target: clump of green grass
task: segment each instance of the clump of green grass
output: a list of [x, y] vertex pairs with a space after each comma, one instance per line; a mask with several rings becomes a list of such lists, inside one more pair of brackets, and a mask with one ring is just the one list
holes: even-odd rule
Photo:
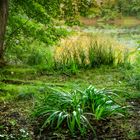
[[42, 128], [44, 128], [48, 126], [50, 126], [53, 128], [57, 129], [60, 127], [65, 127], [69, 128], [70, 132], [73, 134], [76, 129], [79, 128], [80, 132], [83, 134], [87, 127], [88, 126], [90, 126], [92, 128], [89, 122], [82, 109], [79, 105], [80, 100], [79, 96], [77, 99], [76, 94], [77, 93], [67, 93], [59, 91], [54, 90], [48, 95], [44, 97], [46, 98], [41, 99], [41, 103], [40, 101], [35, 108], [34, 113], [35, 116], [38, 117], [40, 116], [44, 118]]
[[114, 115], [123, 115], [126, 108], [116, 101], [116, 98], [119, 98], [116, 94], [102, 90], [98, 90], [92, 86], [91, 86], [84, 90], [85, 91], [76, 90], [72, 92], [64, 92], [57, 90], [52, 89], [49, 93], [42, 98], [36, 103], [35, 108], [32, 114], [36, 117], [41, 117], [43, 122], [42, 129], [46, 128], [47, 127], [51, 127], [54, 129], [62, 128], [68, 129], [71, 133], [73, 135], [78, 132], [80, 132], [82, 136], [83, 135], [87, 132], [88, 129], [90, 129], [94, 132], [95, 132], [94, 127], [94, 122], [103, 119], [105, 119]]
[[98, 90], [92, 86], [89, 86], [83, 93], [82, 97], [84, 100], [83, 99], [83, 104], [84, 108], [88, 109], [89, 111], [93, 113], [94, 117], [94, 119], [98, 120], [107, 118], [108, 117], [116, 115], [123, 115], [124, 111], [123, 107], [122, 107], [121, 103], [117, 102], [116, 100], [120, 99], [120, 97], [116, 94], [110, 91], [110, 92], [103, 89], [104, 90]]
[[89, 64], [92, 68], [93, 67], [104, 65], [114, 65], [116, 61], [115, 54], [115, 53], [112, 47], [111, 48], [111, 44], [107, 44], [109, 45], [107, 47], [103, 46], [106, 44], [99, 43], [95, 40], [94, 42], [94, 39], [91, 39], [91, 43], [89, 49], [89, 56], [88, 54], [89, 58]]

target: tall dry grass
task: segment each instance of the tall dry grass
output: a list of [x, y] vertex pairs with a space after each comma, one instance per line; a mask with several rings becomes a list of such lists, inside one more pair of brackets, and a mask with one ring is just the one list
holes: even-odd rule
[[115, 65], [122, 64], [126, 61], [126, 57], [128, 60], [128, 54], [129, 50], [123, 45], [120, 43], [119, 43], [116, 41], [111, 37], [99, 34], [84, 34], [86, 33], [82, 34], [65, 39], [66, 40], [61, 40], [60, 44], [56, 47], [55, 46], [54, 55], [55, 53], [54, 58], [56, 67], [61, 68], [59, 67], [68, 68], [75, 68], [96, 67], [102, 65]]

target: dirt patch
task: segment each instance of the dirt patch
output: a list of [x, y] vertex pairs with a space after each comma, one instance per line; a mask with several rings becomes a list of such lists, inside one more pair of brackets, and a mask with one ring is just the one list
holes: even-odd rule
[[132, 99], [130, 100], [129, 101], [129, 102], [132, 107], [131, 111], [130, 109], [131, 116], [128, 121], [131, 125], [131, 127], [132, 127], [135, 134], [138, 139], [140, 139], [140, 99]]
[[81, 23], [88, 26], [92, 26], [97, 24], [97, 19], [95, 18], [91, 19], [87, 18], [83, 18], [83, 16], [80, 20]]
[[32, 139], [34, 135], [33, 134], [33, 133], [30, 121], [29, 120], [25, 114], [20, 110], [17, 110], [16, 106], [14, 104], [6, 103], [1, 102], [0, 105], [0, 139], [5, 140], [9, 140], [7, 139], [14, 140], [19, 140], [23, 139], [25, 140], [30, 138], [31, 139]]
[[107, 120], [96, 121], [92, 122], [94, 123], [92, 124], [96, 133], [96, 134], [92, 131], [89, 130], [86, 134], [87, 135], [82, 136], [81, 137], [80, 132], [75, 133], [75, 135], [73, 136], [71, 136], [67, 128], [65, 128], [62, 130], [54, 130], [49, 127], [45, 129], [44, 129], [41, 133], [39, 129], [39, 125], [35, 127], [34, 131], [35, 135], [36, 133], [35, 140], [50, 140], [54, 139], [71, 140], [102, 140], [106, 139], [125, 140], [127, 137], [126, 133], [120, 126], [120, 120], [110, 119], [105, 119]]
[[41, 123], [41, 119], [33, 122], [25, 111], [26, 110], [25, 105], [30, 106], [24, 101], [23, 103], [17, 102], [17, 103], [12, 101], [7, 103], [1, 102], [0, 103], [0, 139], [5, 140], [9, 139], [12, 140], [22, 140], [20, 139], [29, 140], [51, 140], [55, 139], [66, 140], [114, 140], [127, 140], [132, 139], [139, 140], [140, 138], [140, 99], [132, 99], [127, 102], [132, 106], [130, 109], [130, 115], [125, 118], [119, 118], [113, 117], [113, 120], [112, 118], [108, 118], [104, 120], [98, 121], [93, 121], [92, 124], [96, 132], [96, 138], [94, 133], [93, 132], [89, 130], [85, 136], [80, 136], [80, 133], [78, 132], [72, 137], [69, 132], [67, 128], [65, 128], [62, 130], [57, 130], [52, 129], [49, 127], [44, 130], [40, 133]]

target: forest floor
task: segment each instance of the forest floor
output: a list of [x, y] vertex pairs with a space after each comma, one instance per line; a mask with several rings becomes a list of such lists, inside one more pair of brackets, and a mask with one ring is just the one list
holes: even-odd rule
[[[3, 69], [0, 69], [0, 131], [0, 139], [5, 139], [26, 140], [31, 139], [46, 140], [59, 139], [88, 140], [98, 139], [100, 140], [104, 139], [111, 140], [125, 140], [132, 139], [139, 140], [140, 138], [140, 92], [133, 87], [128, 84], [125, 79], [123, 70], [120, 68], [118, 68], [103, 66], [99, 68], [84, 70], [80, 70], [77, 74], [73, 75], [67, 72], [43, 71], [36, 68], [24, 67], [18, 67], [8, 66]], [[30, 116], [32, 110], [34, 106], [35, 95], [39, 94], [38, 91], [47, 86], [54, 87], [68, 91], [76, 89], [84, 89], [90, 85], [94, 85], [98, 89], [104, 88], [112, 90], [121, 96], [124, 101], [128, 104], [132, 106], [129, 111], [131, 113], [122, 119], [118, 118], [104, 120], [97, 122], [92, 122], [95, 127], [97, 137], [95, 139], [93, 134], [89, 131], [87, 135], [83, 137], [80, 136], [72, 137], [67, 133], [67, 130], [61, 131], [54, 131], [50, 129], [46, 130], [40, 135], [39, 131], [39, 127], [38, 123], [32, 120]]]
[[[130, 140], [140, 140], [140, 92], [133, 86], [128, 84], [125, 75], [125, 71], [122, 67], [117, 67], [101, 66], [100, 68], [88, 69], [83, 69], [79, 70], [76, 74], [72, 74], [68, 72], [56, 71], [51, 71], [43, 70], [38, 67], [12, 66], [7, 66], [4, 68], [0, 69], [0, 139], [5, 140], [57, 140], [55, 139], [64, 140]], [[71, 91], [77, 89], [86, 89], [89, 85], [93, 85], [98, 89], [106, 88], [105, 89], [111, 90], [121, 96], [124, 103], [131, 106], [129, 110], [129, 114], [123, 118], [118, 118], [116, 117], [94, 122], [92, 124], [96, 132], [96, 136], [89, 130], [86, 136], [82, 136], [78, 135], [71, 137], [67, 130], [58, 130], [56, 131], [49, 128], [40, 133], [40, 126], [37, 121], [33, 120], [31, 116], [32, 111], [34, 107], [36, 96], [39, 96], [41, 90], [47, 87], [59, 88], [59, 89], [67, 91]], [[127, 23], [131, 23], [140, 24], [140, 21], [133, 18], [129, 18], [124, 20], [116, 20], [115, 23], [119, 26], [123, 21], [128, 27]], [[97, 24], [98, 20], [88, 19], [80, 19], [84, 24], [89, 26]]]

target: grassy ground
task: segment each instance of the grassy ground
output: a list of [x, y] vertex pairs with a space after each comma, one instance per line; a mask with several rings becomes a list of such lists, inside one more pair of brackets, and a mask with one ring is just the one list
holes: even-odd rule
[[[126, 139], [140, 139], [140, 91], [137, 90], [136, 87], [129, 85], [127, 80], [125, 72], [127, 70], [121, 67], [109, 66], [102, 66], [98, 68], [93, 68], [89, 67], [86, 70], [86, 67], [78, 69], [72, 73], [66, 67], [63, 72], [58, 70], [56, 71], [51, 69], [47, 70], [44, 68], [37, 66], [31, 66], [33, 67], [25, 66], [6, 66], [0, 70], [0, 139], [7, 140], [7, 139], [22, 140], [49, 140], [54, 139], [71, 140], [86, 139], [91, 140], [95, 139], [94, 134], [90, 131], [88, 131], [85, 137], [79, 135], [71, 137], [67, 130], [53, 130], [50, 128], [45, 129], [40, 135], [40, 129], [41, 127], [37, 120], [32, 119], [31, 114], [35, 104], [36, 98], [45, 93], [48, 89], [48, 87], [60, 89], [66, 91], [72, 91], [76, 89], [82, 90], [92, 85], [99, 89], [105, 88], [106, 90], [110, 90], [120, 95], [124, 103], [124, 104], [132, 106], [129, 110], [129, 115], [127, 115], [123, 118], [118, 118], [114, 116], [113, 118], [108, 118], [104, 120], [93, 122], [92, 124], [96, 131], [97, 139], [121, 139], [119, 140]], [[82, 39], [81, 38], [80, 42], [86, 38]], [[75, 46], [77, 47], [78, 42]], [[72, 42], [70, 40], [70, 45]]]
[[[55, 138], [66, 139], [78, 139], [78, 137], [71, 138], [62, 132], [58, 132], [52, 133], [50, 130], [46, 136], [46, 132], [43, 137], [39, 137], [38, 130], [38, 125], [35, 123], [33, 123], [29, 116], [34, 105], [35, 96], [43, 93], [42, 91], [46, 90], [46, 87], [56, 87], [65, 90], [70, 91], [76, 89], [83, 89], [89, 86], [89, 85], [93, 85], [97, 88], [105, 88], [109, 90], [112, 90], [120, 95], [124, 100], [126, 102], [134, 107], [130, 111], [131, 115], [126, 118], [122, 120], [118, 119], [117, 118], [110, 122], [101, 122], [100, 125], [97, 125], [97, 135], [100, 135], [99, 139], [103, 139], [103, 137], [107, 139], [115, 138], [122, 139], [122, 138], [127, 139], [140, 139], [140, 123], [139, 119], [140, 115], [140, 108], [139, 110], [140, 104], [140, 92], [133, 87], [128, 85], [128, 84], [125, 80], [124, 74], [121, 68], [118, 68], [103, 66], [99, 68], [84, 70], [80, 70], [77, 74], [73, 75], [67, 72], [43, 71], [36, 68], [24, 67], [17, 67], [9, 66], [0, 70], [0, 111], [1, 109], [0, 116], [0, 137], [4, 139], [20, 139], [51, 139]], [[92, 136], [89, 131], [87, 139]], [[79, 139], [84, 139], [83, 137]]]

